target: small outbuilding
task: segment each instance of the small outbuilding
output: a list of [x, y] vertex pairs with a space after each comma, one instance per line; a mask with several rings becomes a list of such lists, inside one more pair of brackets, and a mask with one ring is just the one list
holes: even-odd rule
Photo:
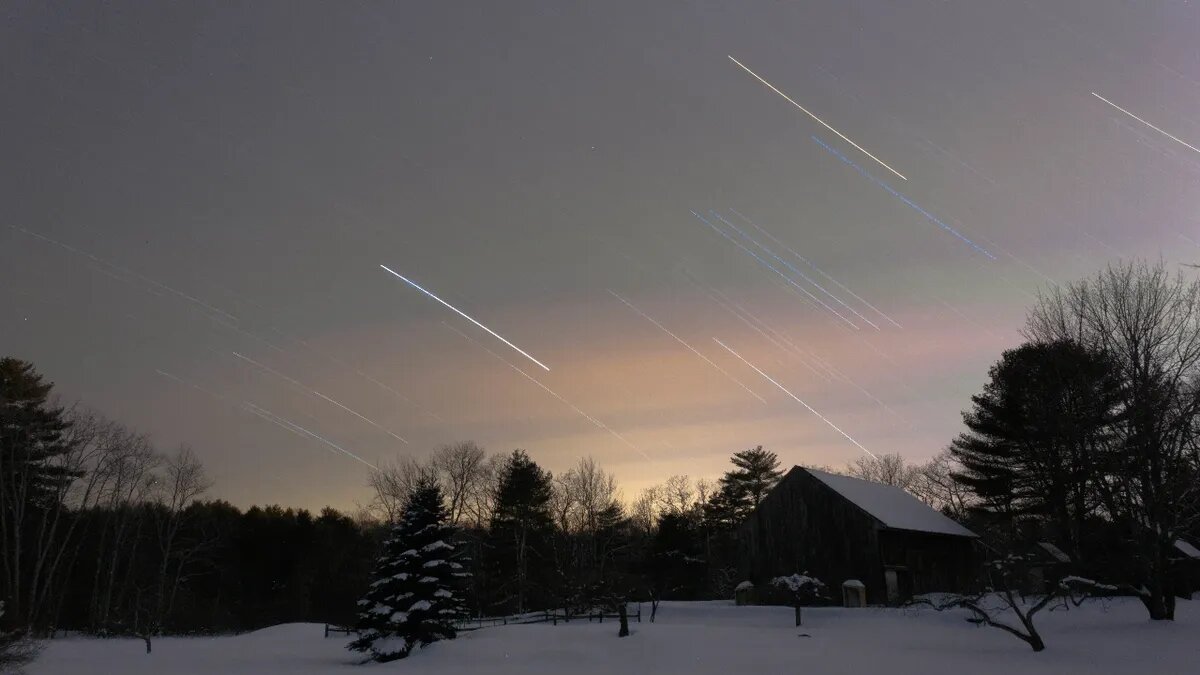
[[1171, 557], [1176, 594], [1180, 597], [1190, 600], [1200, 589], [1200, 549], [1183, 539], [1176, 539], [1172, 556]]
[[788, 472], [739, 528], [739, 562], [743, 578], [760, 584], [772, 578], [803, 570], [834, 588], [842, 588], [846, 580], [858, 580], [864, 585], [865, 599], [870, 604], [897, 604], [916, 594], [931, 592], [965, 592], [973, 586], [981, 557], [976, 534], [897, 487], [797, 466]]

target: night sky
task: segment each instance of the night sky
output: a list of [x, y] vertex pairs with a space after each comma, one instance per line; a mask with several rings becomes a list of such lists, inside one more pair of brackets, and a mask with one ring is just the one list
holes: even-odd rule
[[[682, 3], [643, 2], [2, 3], [0, 11], [0, 353], [33, 361], [60, 393], [149, 434], [164, 451], [187, 442], [205, 462], [216, 495], [236, 502], [348, 507], [367, 501], [366, 466], [469, 438], [498, 453], [520, 447], [555, 472], [590, 454], [616, 474], [627, 496], [674, 473], [717, 476], [732, 452], [761, 444], [791, 463], [842, 465], [867, 451], [924, 460], [941, 450], [960, 428], [959, 415], [1002, 350], [1018, 344], [1026, 310], [1040, 290], [1087, 275], [1118, 256], [1196, 262], [1200, 254], [1200, 8], [1187, 1]], [[385, 265], [470, 316], [532, 359], [379, 266]], [[749, 74], [732, 57], [852, 142], [848, 142]]]

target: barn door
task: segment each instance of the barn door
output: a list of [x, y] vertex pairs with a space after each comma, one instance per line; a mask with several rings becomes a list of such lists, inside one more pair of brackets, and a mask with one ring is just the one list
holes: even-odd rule
[[900, 596], [899, 580], [896, 569], [887, 569], [885, 572], [885, 577], [886, 595], [888, 604], [895, 604], [899, 602]]

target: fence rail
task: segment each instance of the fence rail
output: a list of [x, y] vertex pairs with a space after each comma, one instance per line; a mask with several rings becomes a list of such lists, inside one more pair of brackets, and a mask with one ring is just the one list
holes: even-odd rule
[[[568, 623], [572, 620], [582, 620], [603, 622], [604, 619], [618, 619], [620, 615], [615, 612], [606, 612], [598, 610], [576, 613], [572, 613], [565, 609], [558, 609], [514, 615], [495, 617], [480, 617], [465, 619], [455, 624], [459, 631], [468, 631], [503, 625], [520, 625], [546, 623], [556, 625], [560, 621]], [[640, 623], [642, 614], [641, 609], [641, 603], [638, 603], [636, 611], [626, 611], [627, 619]]]
[[[572, 613], [565, 609], [558, 609], [495, 617], [479, 617], [463, 619], [455, 623], [456, 630], [462, 632], [503, 625], [521, 625], [547, 623], [555, 625], [560, 621], [568, 624], [572, 619], [602, 622], [606, 619], [619, 619], [619, 613], [596, 610], [578, 613]], [[324, 637], [328, 638], [331, 633], [346, 634], [358, 633], [354, 628], [335, 624], [325, 623], [324, 628]], [[641, 603], [637, 603], [636, 611], [626, 611], [627, 620], [641, 622]]]

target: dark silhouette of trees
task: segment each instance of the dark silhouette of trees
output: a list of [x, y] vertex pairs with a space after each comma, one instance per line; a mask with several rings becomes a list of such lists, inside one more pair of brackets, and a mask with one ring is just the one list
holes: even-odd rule
[[0, 598], [6, 602], [6, 623], [24, 628], [34, 627], [39, 621], [65, 548], [67, 526], [64, 521], [68, 487], [82, 474], [74, 465], [68, 434], [70, 425], [63, 409], [49, 403], [52, 384], [44, 381], [31, 364], [12, 358], [2, 358], [0, 362]]
[[552, 569], [550, 548], [554, 527], [550, 507], [553, 496], [552, 476], [538, 465], [522, 450], [516, 450], [507, 458], [501, 469], [489, 531], [489, 544], [486, 554], [489, 564], [489, 577], [495, 584], [492, 606], [503, 611], [522, 612], [532, 608], [543, 608], [550, 605], [553, 581], [548, 573]]
[[1162, 264], [1116, 263], [1093, 277], [1059, 289], [1041, 299], [1029, 316], [1027, 334], [1037, 342], [1069, 341], [1106, 356], [1114, 364], [1119, 385], [1121, 417], [1108, 427], [1107, 445], [1111, 459], [1106, 478], [1095, 482], [1096, 498], [1121, 538], [1133, 544], [1129, 549], [1130, 587], [1136, 590], [1152, 619], [1171, 619], [1174, 615], [1175, 541], [1200, 522], [1200, 492], [1195, 481], [1200, 452], [1197, 441], [1200, 430], [1200, 281], [1186, 281], [1180, 274], [1171, 275]]
[[990, 379], [981, 393], [972, 397], [972, 408], [962, 416], [968, 430], [951, 444], [950, 451], [961, 467], [955, 477], [978, 497], [974, 509], [985, 513], [1014, 536], [1021, 522], [1040, 522], [1043, 535], [1060, 544], [1076, 561], [1084, 558], [1086, 523], [1101, 505], [1097, 501], [1097, 484], [1110, 476], [1112, 426], [1121, 420], [1121, 386], [1114, 363], [1105, 355], [1066, 339], [1048, 343], [1031, 343], [1006, 352], [990, 372]]

